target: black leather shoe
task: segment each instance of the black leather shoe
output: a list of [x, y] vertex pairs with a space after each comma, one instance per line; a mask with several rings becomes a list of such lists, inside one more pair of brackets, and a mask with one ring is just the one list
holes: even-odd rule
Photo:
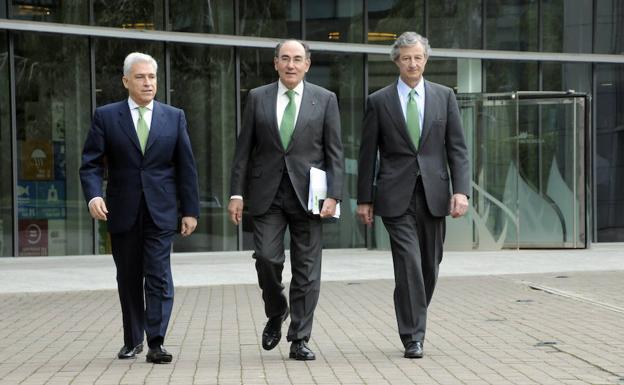
[[309, 348], [304, 340], [298, 340], [292, 342], [290, 349], [289, 358], [302, 361], [313, 360], [316, 358], [314, 352]]
[[412, 341], [406, 345], [404, 356], [406, 358], [422, 358], [424, 354], [422, 342], [418, 341]]
[[143, 344], [141, 343], [133, 347], [130, 347], [125, 345], [122, 347], [118, 353], [118, 358], [121, 359], [126, 359], [135, 358], [137, 354], [142, 352], [143, 350]]
[[280, 340], [282, 335], [281, 330], [282, 323], [287, 319], [289, 312], [287, 308], [285, 313], [279, 316], [271, 317], [266, 324], [262, 334], [262, 347], [266, 350], [270, 350], [276, 347]]
[[159, 346], [155, 348], [149, 348], [146, 357], [146, 362], [156, 363], [154, 364], [170, 363], [172, 360], [172, 354], [165, 350], [163, 346]]

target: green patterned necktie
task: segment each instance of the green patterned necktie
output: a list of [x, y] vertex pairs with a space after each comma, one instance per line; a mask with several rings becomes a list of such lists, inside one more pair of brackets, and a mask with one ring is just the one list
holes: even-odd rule
[[149, 134], [149, 129], [147, 123], [144, 118], [144, 114], [147, 109], [146, 107], [138, 107], [139, 117], [137, 124], [137, 134], [139, 141], [142, 153], [144, 154]]
[[407, 104], [406, 115], [407, 119], [407, 126], [409, 134], [413, 142], [416, 149], [418, 149], [419, 145], [420, 133], [420, 120], [418, 106], [416, 100], [416, 92], [413, 88], [409, 94], [409, 98]]
[[284, 111], [280, 126], [280, 136], [282, 144], [284, 149], [286, 149], [291, 139], [295, 124], [296, 107], [295, 100], [295, 90], [288, 90], [286, 93], [289, 98], [289, 102]]

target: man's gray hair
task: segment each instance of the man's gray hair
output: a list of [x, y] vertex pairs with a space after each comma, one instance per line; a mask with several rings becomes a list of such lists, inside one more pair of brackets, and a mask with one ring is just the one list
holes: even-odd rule
[[133, 65], [139, 62], [146, 62], [152, 65], [155, 73], [157, 73], [158, 67], [157, 63], [153, 57], [147, 54], [142, 53], [138, 52], [132, 52], [126, 56], [123, 66], [123, 72], [124, 76], [129, 76], [130, 72]]
[[428, 58], [431, 52], [431, 48], [429, 44], [428, 39], [415, 32], [408, 31], [403, 33], [397, 38], [392, 46], [390, 54], [392, 61], [396, 61], [400, 54], [400, 48], [408, 46], [412, 46], [419, 43], [423, 46], [424, 50], [425, 57]]
[[283, 44], [287, 42], [292, 41], [296, 42], [302, 45], [304, 49], [306, 58], [309, 59], [311, 58], [311, 54], [310, 49], [308, 44], [303, 41], [295, 39], [289, 39], [282, 41], [277, 44], [275, 50], [274, 57], [277, 58], [279, 57], [279, 52]]

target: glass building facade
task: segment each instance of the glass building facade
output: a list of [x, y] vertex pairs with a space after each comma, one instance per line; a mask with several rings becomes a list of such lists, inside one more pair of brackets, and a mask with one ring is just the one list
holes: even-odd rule
[[326, 248], [387, 247], [387, 238], [380, 220], [372, 230], [360, 225], [355, 217], [357, 166], [361, 125], [366, 95], [396, 80], [399, 72], [388, 57], [389, 46], [400, 33], [410, 29], [428, 37], [433, 48], [424, 78], [452, 87], [457, 93], [472, 161], [473, 191], [469, 215], [459, 220], [447, 220], [447, 246], [459, 250], [531, 247], [585, 247], [590, 242], [624, 242], [624, 0], [186, 0], [99, 0], [77, 1], [45, 0], [0, 0], [0, 256], [43, 256], [110, 253], [105, 224], [92, 221], [82, 196], [78, 173], [82, 147], [95, 107], [128, 97], [121, 83], [123, 58], [131, 51], [149, 52], [159, 63], [159, 88], [157, 99], [185, 109], [199, 173], [201, 215], [195, 235], [174, 241], [174, 252], [245, 250], [251, 247], [251, 223], [247, 216], [239, 229], [230, 223], [225, 209], [229, 198], [229, 170], [248, 90], [278, 79], [272, 63], [273, 50], [278, 39], [297, 38], [310, 42], [313, 62], [306, 79], [335, 92], [339, 101], [346, 166], [345, 194], [341, 221], [324, 227]]

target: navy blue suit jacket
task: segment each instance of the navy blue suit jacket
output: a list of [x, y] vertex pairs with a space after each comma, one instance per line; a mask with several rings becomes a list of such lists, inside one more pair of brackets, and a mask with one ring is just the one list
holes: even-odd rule
[[[96, 197], [105, 197], [108, 211], [108, 232], [117, 233], [128, 231], [136, 221], [142, 194], [150, 214], [157, 227], [166, 230], [176, 230], [181, 216], [199, 216], [199, 207], [197, 171], [188, 133], [184, 112], [177, 108], [155, 101], [149, 135], [144, 156], [141, 152], [140, 146], [129, 108], [128, 100], [97, 107], [94, 114], [92, 125], [84, 145], [80, 174], [84, 195], [87, 202]], [[102, 185], [105, 169], [108, 173], [108, 182], [105, 196], [103, 192]]]

